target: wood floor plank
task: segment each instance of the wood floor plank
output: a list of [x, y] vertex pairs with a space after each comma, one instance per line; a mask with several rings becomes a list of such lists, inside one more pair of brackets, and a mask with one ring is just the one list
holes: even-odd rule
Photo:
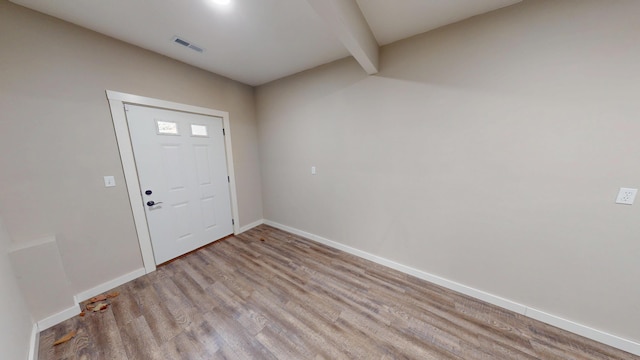
[[211, 312], [202, 315], [202, 328], [209, 334], [207, 337], [207, 341], [214, 341], [218, 349], [215, 353], [215, 357], [219, 358], [232, 360], [233, 359], [241, 359], [240, 355], [235, 352], [230, 344], [226, 342], [226, 341], [220, 333], [220, 332], [224, 331], [218, 326], [218, 320], [216, 316]]
[[348, 343], [347, 340], [352, 329], [341, 327], [336, 323], [337, 319], [329, 319], [322, 314], [323, 311], [318, 309], [317, 303], [311, 301], [307, 302], [292, 302], [287, 304], [284, 310], [292, 316], [301, 325], [291, 324], [299, 328], [305, 335], [305, 339], [310, 342], [316, 347], [318, 355], [323, 358], [334, 359], [349, 359], [353, 349]]
[[[124, 359], [127, 357], [125, 349], [118, 326], [116, 319], [113, 312], [104, 312], [106, 313], [88, 314], [81, 320], [87, 325], [87, 334], [92, 334], [90, 339], [87, 335], [87, 340], [91, 347], [91, 356], [88, 358], [96, 358], [108, 360], [113, 360]], [[93, 355], [97, 353], [97, 358]]]
[[[80, 326], [81, 322], [80, 317], [75, 317], [44, 331], [41, 335], [40, 342], [41, 349], [45, 346], [43, 350], [39, 354], [40, 359], [65, 359], [69, 358], [78, 359], [82, 359], [86, 358], [86, 352], [84, 349], [89, 346], [88, 339], [87, 329]], [[76, 336], [68, 342], [55, 346], [53, 344], [56, 340], [61, 338], [72, 331], [76, 331]]]
[[[640, 360], [638, 356], [598, 343], [366, 260], [262, 224], [237, 236], [231, 236], [160, 266], [156, 271], [116, 288], [121, 293], [105, 312], [70, 319], [41, 333], [39, 359], [44, 360], [111, 359], [208, 359], [447, 359], [456, 360], [513, 359]], [[76, 337], [70, 342], [54, 347], [52, 342], [72, 330], [78, 331]]]
[[161, 283], [154, 284], [154, 289], [162, 301], [162, 303], [171, 314], [175, 323], [176, 323], [181, 330], [186, 327], [199, 316], [200, 311], [196, 304], [189, 300], [175, 283], [172, 276], [172, 279], [167, 279]]
[[151, 330], [146, 322], [144, 317], [140, 316], [123, 326], [120, 326], [119, 329], [127, 356], [126, 360], [159, 360], [163, 358], [159, 350], [159, 347]]
[[200, 312], [205, 313], [213, 309], [218, 305], [207, 293], [193, 277], [183, 270], [179, 270], [174, 276], [174, 282], [191, 304], [197, 308]]
[[197, 360], [209, 360], [209, 355], [204, 347], [202, 347], [200, 343], [191, 337], [184, 331], [169, 341], [164, 343], [159, 349], [165, 358], [170, 359]]
[[238, 359], [266, 359], [270, 360], [277, 359], [269, 350], [247, 332], [230, 316], [222, 309], [218, 308], [209, 313], [215, 318], [216, 327], [217, 331], [225, 342], [233, 351], [238, 357]]
[[[248, 301], [247, 305], [266, 319], [264, 328], [261, 332], [263, 337], [265, 333], [279, 334], [277, 335], [283, 338], [279, 342], [288, 346], [300, 353], [301, 358], [309, 358], [310, 353], [316, 354], [320, 351], [314, 340], [321, 340], [306, 324], [304, 319], [291, 312], [287, 306], [280, 303], [280, 300], [271, 293], [263, 291], [256, 291]], [[326, 337], [322, 339], [326, 343], [330, 342]]]
[[257, 340], [271, 352], [276, 358], [283, 359], [290, 359], [303, 358], [300, 353], [296, 351], [293, 347], [288, 345], [284, 343], [278, 335], [268, 328], [261, 332], [256, 335]]
[[183, 271], [187, 274], [203, 289], [205, 289], [215, 282], [209, 275], [208, 273], [202, 273], [195, 268], [190, 264], [190, 255], [181, 259], [178, 259], [171, 263], [176, 267]]
[[[177, 335], [184, 329], [179, 326], [181, 325], [173, 316], [164, 304], [152, 304], [143, 309], [141, 318], [145, 320], [150, 329], [156, 344], [162, 344], [165, 342], [170, 340]], [[189, 325], [184, 323], [183, 323], [183, 325]]]
[[113, 314], [115, 320], [119, 326], [123, 326], [141, 315], [139, 305], [134, 294], [132, 283], [130, 282], [114, 289], [114, 291], [117, 291], [121, 294], [117, 297], [117, 301], [112, 301], [110, 309]]

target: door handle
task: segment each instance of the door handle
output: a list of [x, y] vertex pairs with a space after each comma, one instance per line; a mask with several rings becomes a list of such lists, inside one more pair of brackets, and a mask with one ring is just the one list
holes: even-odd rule
[[163, 202], [159, 202], [149, 201], [145, 204], [150, 207], [153, 206], [160, 204], [164, 203]]

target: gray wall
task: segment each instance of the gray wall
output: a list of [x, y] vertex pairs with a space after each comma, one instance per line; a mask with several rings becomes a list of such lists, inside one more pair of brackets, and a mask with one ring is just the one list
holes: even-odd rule
[[[640, 251], [640, 204], [629, 206], [613, 204], [619, 187], [639, 187], [640, 121], [640, 34], [638, 1], [536, 0], [510, 7], [384, 47], [381, 54], [381, 73], [368, 78], [353, 60], [344, 60], [256, 88], [265, 218], [539, 309], [631, 340], [640, 341], [640, 297], [638, 255]], [[317, 166], [318, 176], [310, 175], [310, 166]]]
[[[0, 4], [0, 102], [0, 213], [14, 242], [20, 243], [55, 234], [66, 272], [76, 294], [143, 267], [129, 204], [111, 117], [105, 93], [107, 89], [230, 112], [234, 162], [237, 179], [240, 225], [246, 225], [262, 218], [261, 190], [257, 148], [257, 131], [253, 88], [18, 6], [2, 0]], [[104, 175], [115, 175], [117, 187], [105, 188], [102, 180]], [[33, 259], [35, 267], [40, 259]]]
[[27, 308], [25, 300], [18, 286], [15, 275], [11, 266], [8, 254], [10, 248], [11, 242], [2, 220], [0, 219], [0, 317], [0, 348], [2, 352], [2, 358], [7, 359], [27, 359], [31, 332], [33, 325], [33, 321]]

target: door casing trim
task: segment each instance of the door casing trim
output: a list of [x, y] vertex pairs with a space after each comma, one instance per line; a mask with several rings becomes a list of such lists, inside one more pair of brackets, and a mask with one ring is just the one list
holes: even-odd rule
[[234, 222], [233, 229], [235, 234], [240, 233], [235, 175], [233, 161], [230, 124], [228, 112], [135, 95], [110, 90], [106, 90], [121, 160], [130, 204], [144, 266], [146, 274], [155, 271], [156, 267], [150, 235], [142, 198], [142, 193], [137, 172], [125, 110], [124, 104], [139, 105], [169, 110], [185, 112], [218, 117], [223, 119], [223, 124], [225, 131], [225, 148], [227, 169], [230, 180], [231, 209]]

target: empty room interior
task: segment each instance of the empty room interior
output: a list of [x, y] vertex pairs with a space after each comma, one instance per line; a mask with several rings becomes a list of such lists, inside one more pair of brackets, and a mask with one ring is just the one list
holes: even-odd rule
[[3, 359], [560, 359], [640, 359], [640, 223], [640, 205], [634, 203], [640, 175], [635, 159], [640, 153], [640, 0], [218, 0], [158, 1], [0, 0], [0, 277], [2, 281], [0, 340]]

